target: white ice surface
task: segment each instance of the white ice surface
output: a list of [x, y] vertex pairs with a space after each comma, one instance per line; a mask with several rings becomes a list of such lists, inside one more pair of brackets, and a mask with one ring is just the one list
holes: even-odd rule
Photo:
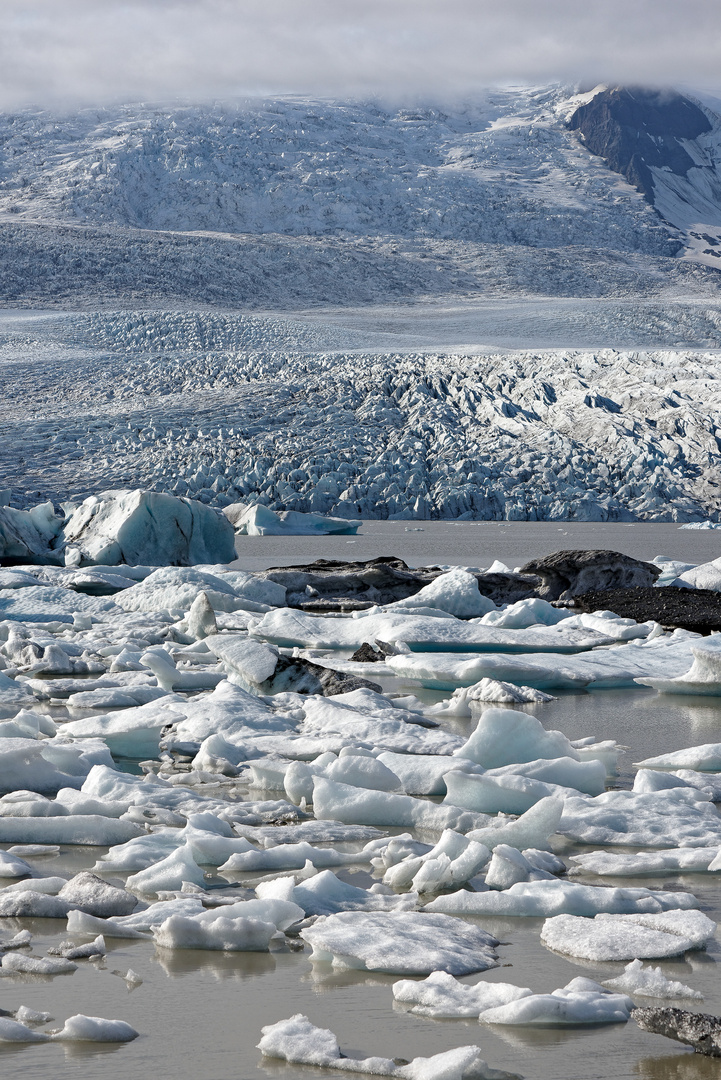
[[312, 960], [317, 963], [331, 963], [335, 968], [386, 972], [401, 974], [426, 974], [440, 970], [457, 975], [480, 971], [497, 966], [496, 939], [478, 927], [446, 915], [408, 912], [392, 913], [371, 913], [347, 912], [321, 918], [300, 933], [312, 949]]
[[549, 948], [562, 954], [598, 962], [664, 958], [678, 956], [690, 950], [703, 948], [715, 933], [716, 924], [700, 911], [671, 911], [658, 914], [637, 914], [623, 915], [601, 914], [592, 919], [569, 915], [559, 915], [546, 920], [541, 931], [541, 942]]

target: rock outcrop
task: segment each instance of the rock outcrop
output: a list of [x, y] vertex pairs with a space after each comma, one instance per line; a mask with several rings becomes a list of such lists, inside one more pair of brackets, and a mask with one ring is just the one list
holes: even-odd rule
[[548, 601], [567, 600], [591, 591], [610, 589], [627, 589], [637, 587], [651, 587], [662, 571], [653, 564], [634, 559], [618, 552], [592, 549], [559, 551], [547, 556], [527, 562], [521, 569], [521, 574], [538, 576], [542, 582], [535, 594]]
[[641, 1029], [649, 1032], [663, 1035], [693, 1047], [695, 1052], [713, 1057], [721, 1057], [721, 1018], [708, 1014], [694, 1013], [676, 1008], [635, 1008], [631, 1014]]

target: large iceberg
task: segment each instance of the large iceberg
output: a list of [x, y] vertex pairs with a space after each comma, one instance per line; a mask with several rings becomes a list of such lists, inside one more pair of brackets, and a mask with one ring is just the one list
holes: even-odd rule
[[186, 566], [201, 563], [229, 563], [234, 557], [233, 528], [225, 517], [202, 503], [153, 491], [133, 490], [116, 490], [90, 496], [73, 512], [63, 528], [56, 545], [64, 545], [66, 561], [73, 565], [100, 565], [139, 564], [162, 566]]

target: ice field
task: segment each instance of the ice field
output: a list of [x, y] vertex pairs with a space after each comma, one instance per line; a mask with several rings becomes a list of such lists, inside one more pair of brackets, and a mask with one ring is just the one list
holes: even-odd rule
[[[641, 672], [683, 673], [693, 665], [695, 648], [714, 655], [716, 639], [605, 616], [580, 616], [533, 599], [497, 609], [465, 570], [449, 570], [407, 601], [327, 619], [283, 606], [285, 589], [264, 574], [220, 565], [191, 568], [29, 566], [0, 570], [0, 733], [5, 751], [0, 772], [0, 972], [6, 980], [0, 1056], [27, 1076], [122, 1076], [150, 1066], [160, 1078], [186, 1075], [188, 1056], [202, 1055], [204, 1076], [302, 1076], [310, 1064], [332, 1076], [351, 1071], [403, 1077], [491, 1076], [596, 1077], [612, 1069], [622, 1077], [710, 1076], [713, 1063], [639, 1030], [630, 1015], [635, 1003], [720, 1011], [716, 922], [721, 916], [721, 823], [713, 800], [721, 799], [721, 688], [704, 698], [643, 688], [632, 681]], [[524, 665], [524, 677], [540, 661], [553, 688], [529, 704], [500, 705], [493, 680], [482, 695], [461, 672], [471, 646], [476, 665]], [[348, 660], [357, 642], [393, 641], [398, 654], [371, 664]], [[715, 532], [675, 530], [679, 545], [710, 542]], [[324, 669], [342, 681], [326, 692], [313, 673]], [[433, 689], [425, 670], [445, 670], [446, 689]], [[101, 596], [84, 593], [91, 581], [104, 583]]]
[[[0, 483], [20, 506], [50, 498], [59, 503], [116, 487], [149, 487], [195, 498], [220, 508], [236, 501], [350, 518], [626, 521], [715, 521], [719, 512], [717, 439], [719, 312], [717, 302], [648, 303], [579, 306], [578, 346], [514, 350], [483, 344], [487, 337], [534, 340], [539, 315], [478, 304], [453, 313], [428, 311], [424, 331], [439, 344], [418, 350], [419, 329], [403, 311], [388, 316], [389, 329], [370, 331], [371, 311], [342, 323], [340, 314], [294, 319], [206, 312], [4, 313], [0, 321], [1, 414], [5, 435], [0, 453]], [[545, 308], [550, 337], [557, 340], [566, 316]], [[601, 349], [583, 345], [590, 337], [608, 343]]]

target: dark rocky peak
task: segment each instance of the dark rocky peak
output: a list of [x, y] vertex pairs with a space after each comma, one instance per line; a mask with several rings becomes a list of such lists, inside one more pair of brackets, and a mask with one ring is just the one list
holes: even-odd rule
[[580, 106], [570, 118], [569, 127], [580, 132], [588, 149], [605, 160], [611, 169], [621, 174], [642, 192], [649, 202], [654, 202], [654, 184], [650, 167], [666, 168], [678, 175], [685, 176], [695, 163], [680, 140], [694, 140], [713, 127], [704, 112], [690, 100], [673, 91], [636, 88], [614, 88], [599, 92], [587, 103]]

